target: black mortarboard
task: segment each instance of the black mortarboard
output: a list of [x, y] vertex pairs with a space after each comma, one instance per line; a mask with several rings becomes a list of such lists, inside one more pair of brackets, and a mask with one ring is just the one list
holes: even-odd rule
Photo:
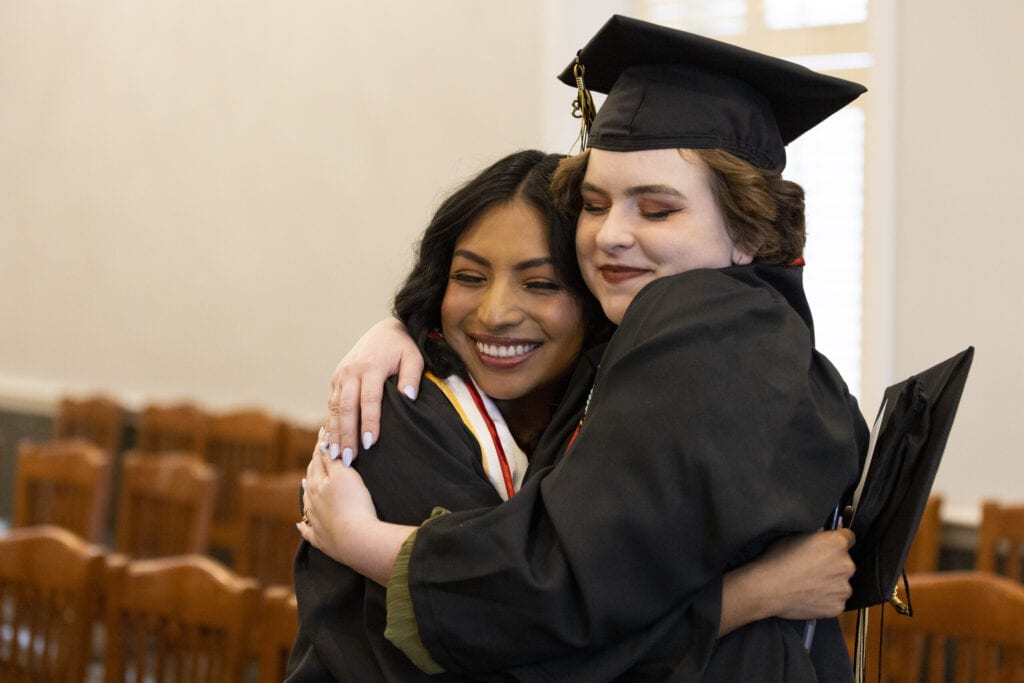
[[857, 568], [851, 582], [853, 592], [846, 609], [858, 609], [890, 601], [901, 607], [893, 598], [905, 561], [925, 507], [954, 418], [973, 358], [973, 346], [954, 356], [887, 389], [872, 434], [872, 446], [854, 500], [854, 511], [850, 528], [856, 533], [856, 541], [850, 552]]
[[632, 151], [663, 148], [722, 148], [762, 169], [782, 169], [785, 164], [784, 146], [866, 91], [861, 84], [817, 73], [797, 64], [701, 36], [616, 14], [599, 30], [558, 78], [567, 84], [578, 85], [574, 68], [582, 64], [584, 87], [608, 95], [589, 130], [587, 146], [614, 151]]

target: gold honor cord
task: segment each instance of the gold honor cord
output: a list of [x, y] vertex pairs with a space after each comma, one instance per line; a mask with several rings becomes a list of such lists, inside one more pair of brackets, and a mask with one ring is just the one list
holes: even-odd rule
[[570, 149], [570, 156], [578, 144], [580, 153], [587, 148], [589, 132], [596, 114], [596, 110], [591, 93], [584, 84], [585, 68], [581, 62], [577, 52], [573, 72], [577, 87], [577, 97], [572, 103], [572, 116], [581, 120], [580, 132]]

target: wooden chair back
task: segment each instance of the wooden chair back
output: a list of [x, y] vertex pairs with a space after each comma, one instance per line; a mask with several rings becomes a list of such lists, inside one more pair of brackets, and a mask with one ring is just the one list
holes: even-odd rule
[[277, 419], [259, 410], [247, 410], [214, 415], [210, 417], [204, 458], [217, 469], [219, 477], [218, 489], [210, 538], [211, 546], [227, 549], [233, 558], [237, 551], [238, 543], [238, 495], [240, 475], [245, 471], [270, 472], [275, 471], [279, 454], [280, 425]]
[[89, 441], [103, 449], [112, 457], [116, 457], [121, 447], [124, 424], [124, 411], [118, 402], [106, 396], [97, 395], [91, 397], [79, 398], [65, 397], [59, 403], [55, 419], [54, 432], [54, 439], [82, 438]]
[[180, 403], [172, 405], [158, 405], [152, 404], [145, 406], [139, 415], [136, 450], [143, 452], [159, 452], [174, 451], [204, 453], [208, 418], [202, 409], [191, 403]]
[[288, 660], [297, 632], [298, 613], [295, 593], [290, 587], [278, 586], [271, 586], [264, 589], [262, 617], [260, 621], [261, 638], [258, 646], [260, 683], [281, 683], [285, 678]]
[[216, 493], [217, 473], [199, 454], [181, 453], [152, 453], [128, 452], [124, 457], [118, 513], [116, 543], [117, 551], [136, 559], [195, 553], [203, 554], [206, 550]]
[[105, 535], [107, 509], [110, 497], [111, 464], [109, 455], [91, 442], [80, 439], [68, 439], [43, 442], [21, 441], [18, 446], [13, 525], [19, 527], [47, 524], [61, 526], [94, 543], [103, 543]]
[[1024, 505], [1003, 505], [988, 500], [983, 505], [976, 560], [976, 569], [994, 572], [1024, 582]]
[[0, 681], [85, 681], [90, 658], [93, 628], [98, 616], [105, 569], [103, 550], [65, 529], [47, 525], [15, 529], [0, 539]]
[[281, 450], [277, 469], [281, 471], [301, 470], [305, 471], [309, 463], [312, 454], [317, 444], [319, 427], [309, 427], [288, 422], [282, 422]]
[[936, 494], [929, 497], [903, 569], [908, 573], [920, 573], [937, 571], [942, 538], [942, 529], [941, 512], [943, 500], [941, 495]]
[[920, 574], [909, 577], [914, 613], [912, 617], [886, 616], [883, 629], [882, 680], [894, 683], [959, 681], [988, 682], [1024, 682], [1024, 585], [988, 572], [968, 571]]
[[293, 585], [293, 564], [301, 537], [294, 526], [301, 516], [299, 505], [299, 491], [304, 471], [264, 474], [250, 471], [242, 474], [240, 480], [239, 515], [240, 540], [234, 566], [240, 574], [255, 577], [264, 585]]
[[241, 578], [211, 558], [198, 555], [172, 557], [130, 561], [123, 556], [112, 557], [109, 562], [105, 627], [105, 674], [107, 683], [127, 681], [236, 683], [245, 679], [247, 632], [260, 612], [260, 588], [254, 580]]

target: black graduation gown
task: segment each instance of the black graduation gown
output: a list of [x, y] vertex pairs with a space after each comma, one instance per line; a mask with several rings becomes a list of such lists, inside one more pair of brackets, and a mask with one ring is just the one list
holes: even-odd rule
[[531, 477], [513, 499], [493, 509], [456, 513], [427, 522], [420, 530], [410, 558], [409, 583], [422, 640], [435, 659], [449, 671], [511, 670], [533, 661], [554, 680], [668, 680], [724, 680], [805, 681], [850, 679], [849, 660], [835, 620], [820, 620], [811, 658], [802, 648], [803, 624], [770, 618], [747, 626], [714, 643], [721, 574], [754, 558], [782, 534], [818, 530], [855, 483], [868, 432], [862, 418], [835, 368], [814, 349], [810, 314], [802, 290], [800, 269], [754, 265], [685, 273], [651, 282], [634, 300], [602, 357], [585, 422], [568, 453], [559, 459], [566, 432], [564, 414], [535, 452], [535, 462], [558, 462]]
[[[418, 526], [437, 504], [453, 511], [495, 506], [502, 502], [483, 470], [479, 445], [437, 386], [424, 379], [418, 400], [410, 401], [390, 382], [385, 388], [383, 412], [385, 426], [374, 449], [359, 456], [355, 463], [372, 495], [379, 515], [387, 521]], [[446, 681], [483, 680], [453, 675], [429, 676], [418, 670], [402, 653], [383, 637], [386, 613], [384, 588], [338, 563], [303, 540], [295, 560], [295, 586], [299, 611], [299, 632], [289, 660], [288, 683], [333, 681]]]

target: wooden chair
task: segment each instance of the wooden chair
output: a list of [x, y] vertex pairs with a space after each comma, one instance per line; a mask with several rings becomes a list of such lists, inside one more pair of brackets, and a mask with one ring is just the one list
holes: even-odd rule
[[995, 572], [1024, 582], [1024, 505], [1007, 506], [987, 500], [983, 505], [976, 560], [976, 569]]
[[287, 422], [282, 422], [281, 451], [277, 469], [281, 471], [301, 470], [305, 472], [314, 449], [317, 444], [319, 428], [308, 427]]
[[180, 681], [231, 683], [243, 681], [246, 661], [246, 634], [260, 612], [260, 588], [254, 580], [241, 578], [211, 558], [195, 555], [130, 561], [121, 555], [110, 558], [107, 588], [105, 671], [107, 683], [127, 681], [150, 681], [157, 683]]
[[93, 630], [99, 611], [99, 597], [104, 585], [105, 564], [103, 550], [65, 529], [47, 525], [15, 529], [0, 539], [0, 681], [85, 681], [89, 661]]
[[[948, 681], [998, 682], [1004, 683], [1024, 681], [1024, 585], [988, 572], [968, 571], [921, 574], [910, 577], [912, 602], [914, 611], [913, 617], [887, 616], [884, 622], [882, 680], [889, 682]], [[869, 680], [874, 680], [873, 673], [869, 671]]]
[[143, 452], [153, 452], [180, 451], [198, 453], [203, 453], [205, 446], [208, 417], [204, 411], [191, 403], [180, 403], [172, 405], [146, 405], [139, 415], [136, 449]]
[[261, 637], [258, 647], [260, 683], [281, 683], [285, 677], [289, 655], [297, 633], [298, 612], [295, 593], [290, 587], [278, 586], [270, 586], [264, 590], [262, 617], [259, 624]]
[[124, 424], [124, 411], [118, 402], [106, 396], [98, 395], [79, 399], [66, 397], [60, 401], [55, 419], [54, 438], [59, 439], [79, 438], [86, 439], [107, 452], [112, 457], [116, 457], [121, 447]]
[[255, 577], [264, 585], [293, 585], [293, 562], [301, 538], [294, 527], [301, 516], [299, 505], [299, 490], [305, 471], [292, 471], [281, 473], [265, 474], [254, 472], [243, 472], [240, 479], [239, 518], [240, 541], [235, 561], [235, 570], [243, 575]]
[[[120, 481], [120, 469], [122, 442], [125, 422], [125, 411], [117, 401], [105, 395], [98, 394], [87, 397], [65, 397], [60, 401], [55, 419], [54, 434], [57, 439], [76, 438], [86, 439], [106, 451], [111, 458], [110, 491], [117, 492]], [[106, 530], [112, 529], [116, 519], [116, 508], [117, 502], [116, 497], [108, 507], [103, 524]]]
[[100, 543], [104, 542], [107, 507], [110, 497], [110, 456], [100, 448], [90, 442], [79, 439], [68, 439], [38, 443], [23, 439], [18, 446], [13, 525], [19, 527], [46, 524], [61, 526], [92, 542]]
[[228, 551], [232, 562], [238, 547], [238, 488], [241, 473], [249, 470], [267, 473], [276, 470], [279, 454], [280, 427], [278, 420], [261, 411], [249, 409], [210, 416], [204, 458], [217, 469], [219, 475], [218, 492], [215, 504], [214, 519], [210, 535], [210, 545]]
[[936, 494], [929, 497], [918, 528], [905, 563], [904, 568], [907, 573], [937, 572], [942, 536], [942, 530], [941, 511], [943, 500], [941, 495]]
[[137, 559], [194, 553], [203, 554], [206, 550], [216, 493], [217, 472], [197, 454], [179, 453], [151, 453], [129, 452], [124, 457], [117, 525], [116, 550]]

